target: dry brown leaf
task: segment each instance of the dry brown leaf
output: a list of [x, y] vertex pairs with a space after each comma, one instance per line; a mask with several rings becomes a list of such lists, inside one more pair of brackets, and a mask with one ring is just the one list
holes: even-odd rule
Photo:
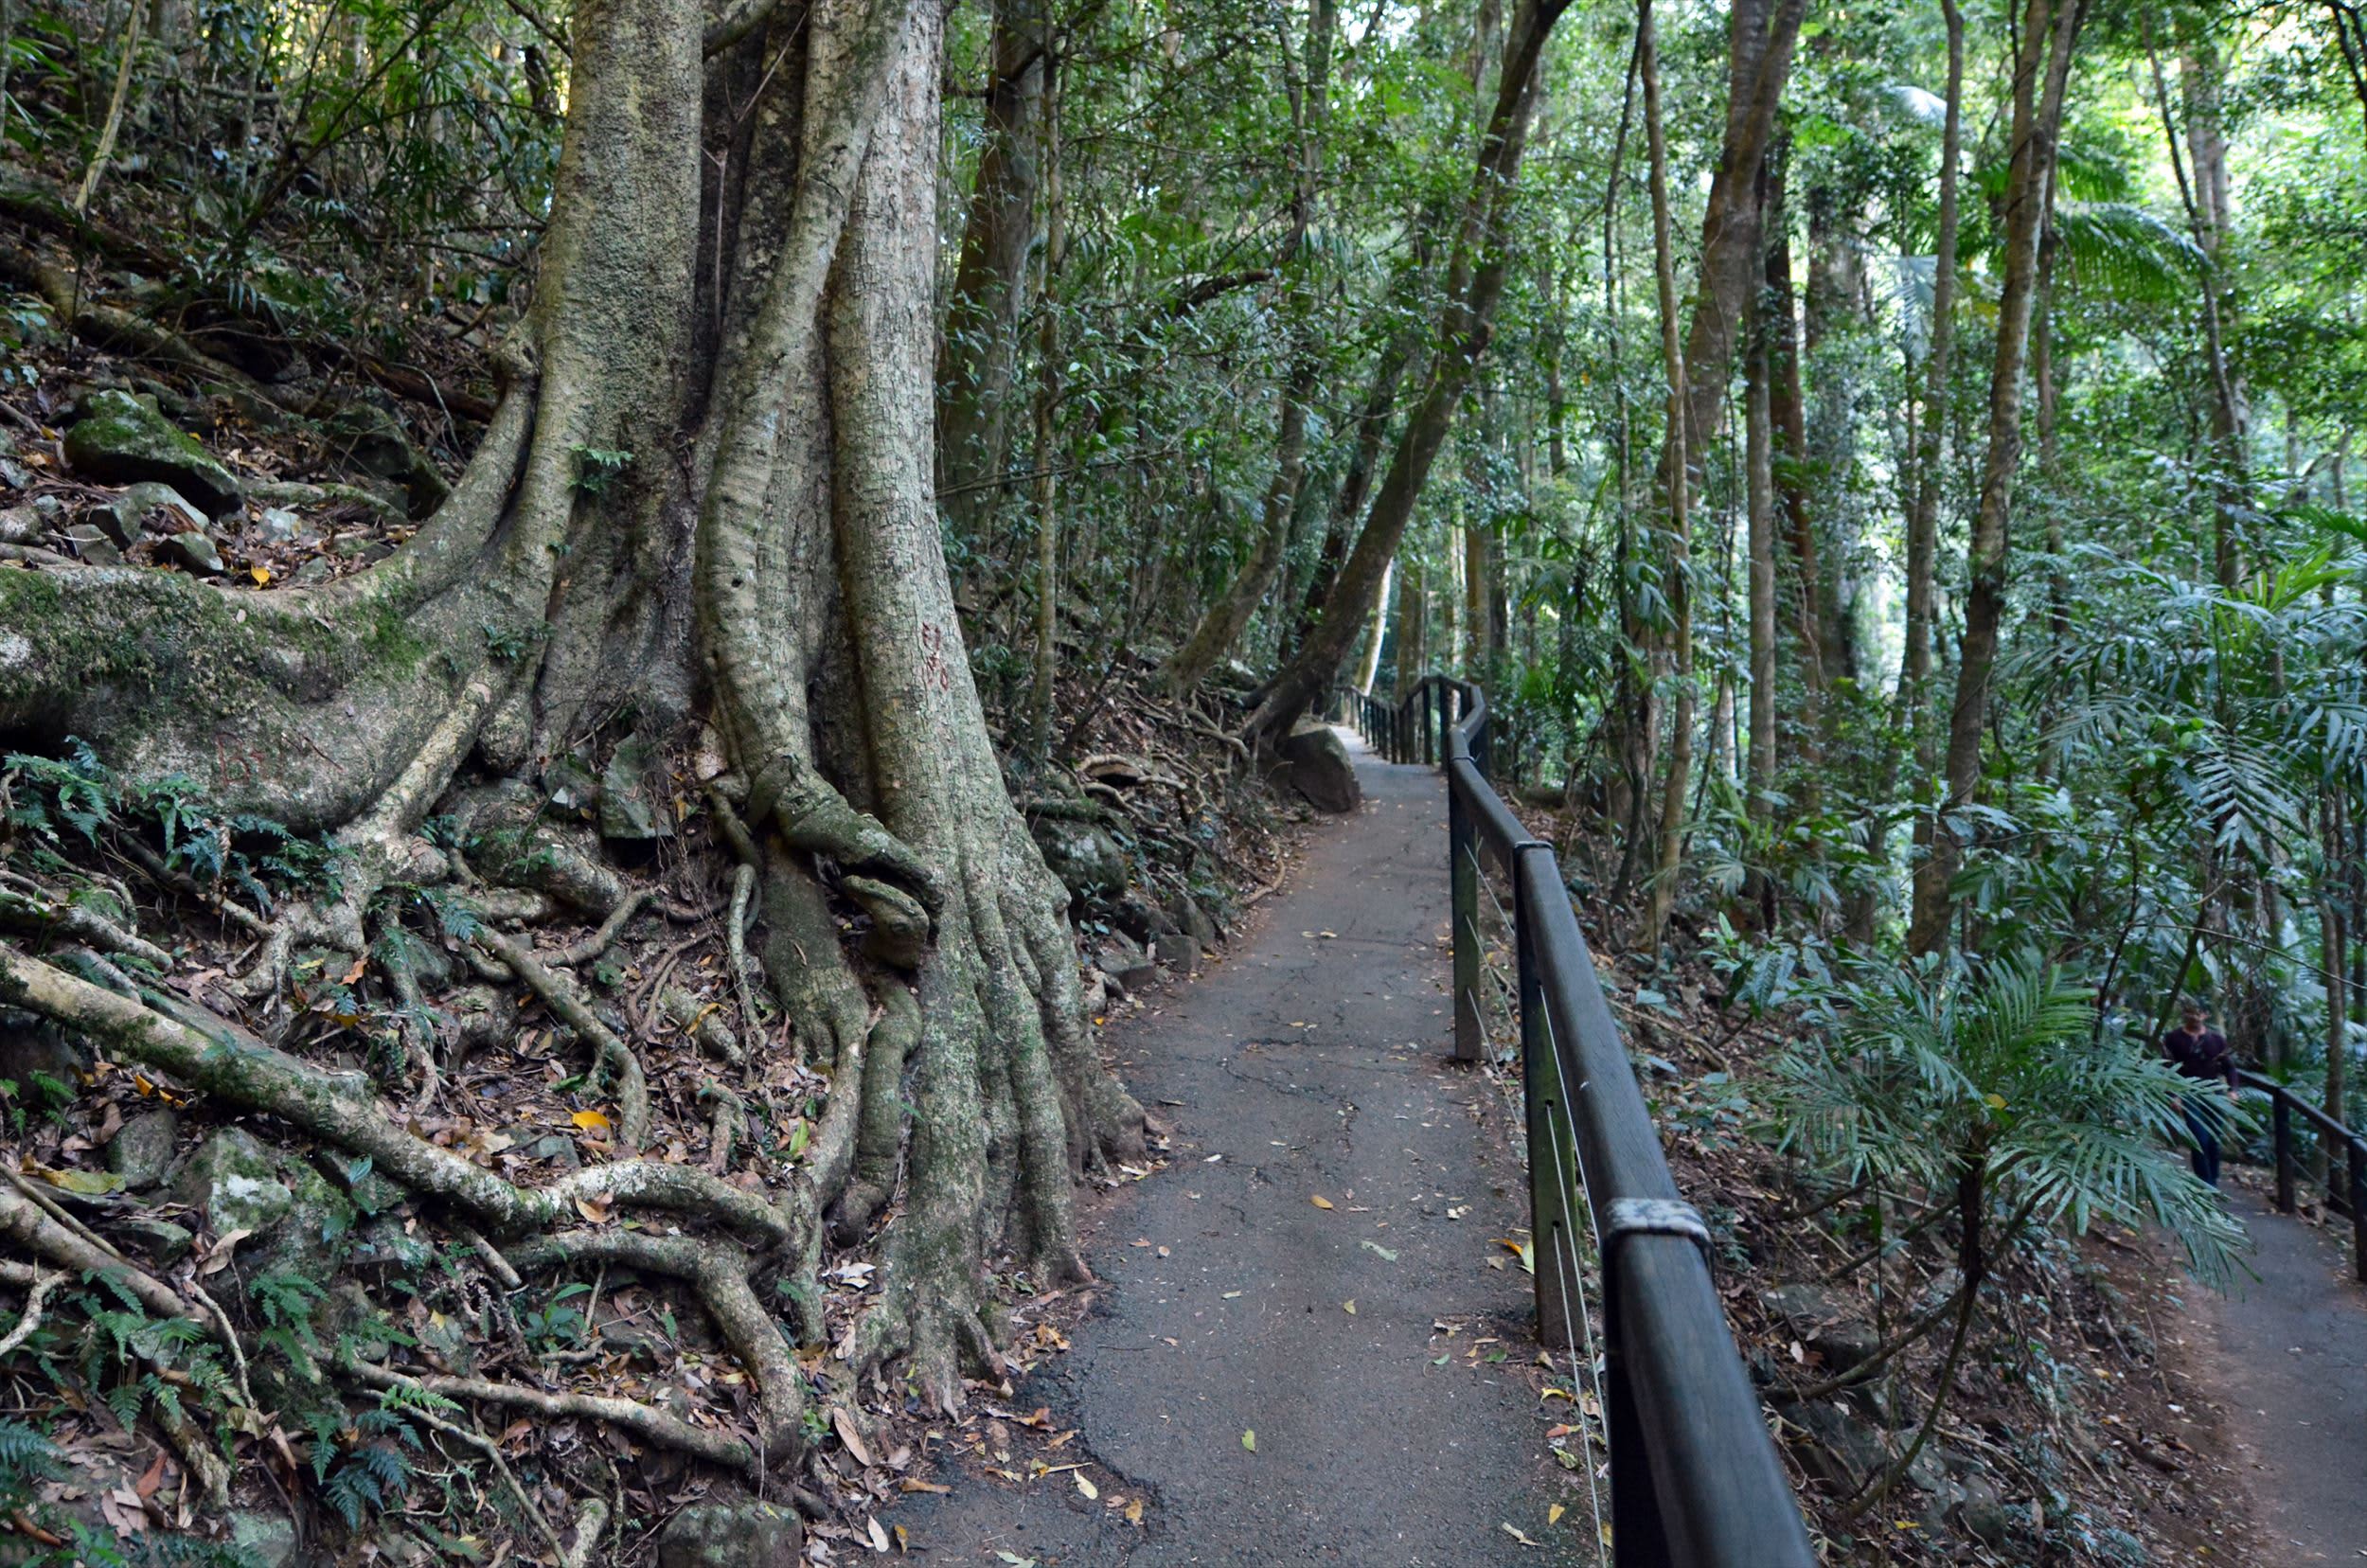
[[868, 1468], [875, 1462], [852, 1418], [844, 1407], [833, 1407], [831, 1413], [832, 1426], [852, 1457], [863, 1467]]

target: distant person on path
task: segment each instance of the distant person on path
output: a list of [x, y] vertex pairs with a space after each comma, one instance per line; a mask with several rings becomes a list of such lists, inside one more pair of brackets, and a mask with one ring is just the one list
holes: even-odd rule
[[[2165, 1034], [2162, 1042], [2162, 1054], [2182, 1078], [2202, 1082], [2223, 1081], [2231, 1097], [2237, 1085], [2237, 1070], [2230, 1044], [2224, 1036], [2209, 1026], [2207, 1010], [2200, 1003], [2190, 999], [2181, 1006], [2181, 1026]], [[2222, 1113], [2216, 1094], [2199, 1091], [2181, 1099], [2181, 1112], [2196, 1145], [2190, 1160], [2196, 1176], [2216, 1189], [2218, 1185], [2221, 1155], [2218, 1135]]]

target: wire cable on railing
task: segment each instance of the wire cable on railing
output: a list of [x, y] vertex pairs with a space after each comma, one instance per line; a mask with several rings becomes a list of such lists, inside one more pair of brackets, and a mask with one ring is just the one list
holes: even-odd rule
[[[1589, 1195], [1583, 1162], [1573, 1131], [1563, 1148], [1564, 1130], [1570, 1119], [1570, 1101], [1549, 1008], [1539, 1008], [1544, 1027], [1547, 1060], [1553, 1065], [1557, 1093], [1554, 1103], [1561, 1115], [1546, 1114], [1546, 1123], [1553, 1135], [1552, 1164], [1560, 1204], [1560, 1230], [1567, 1266], [1557, 1266], [1557, 1288], [1560, 1295], [1565, 1333], [1572, 1321], [1570, 1280], [1578, 1279], [1576, 1314], [1584, 1345], [1582, 1358], [1577, 1345], [1564, 1345], [1575, 1364], [1582, 1360], [1593, 1409], [1592, 1414], [1580, 1405], [1578, 1428], [1584, 1437], [1584, 1466], [1599, 1546], [1610, 1544], [1596, 1480], [1596, 1425], [1604, 1427], [1602, 1448], [1608, 1452], [1609, 1407], [1602, 1391], [1602, 1369], [1576, 1245], [1575, 1228], [1592, 1210], [1573, 1201], [1568, 1176], [1575, 1170], [1581, 1198]], [[1540, 1240], [1532, 1228], [1532, 1249]]]

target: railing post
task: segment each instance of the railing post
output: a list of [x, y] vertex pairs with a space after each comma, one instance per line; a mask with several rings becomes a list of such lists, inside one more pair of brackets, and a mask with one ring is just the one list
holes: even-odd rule
[[2348, 1198], [2352, 1220], [2355, 1277], [2367, 1283], [2367, 1145], [2355, 1136], [2348, 1141]]
[[1578, 1341], [1567, 1307], [1584, 1288], [1567, 1265], [1575, 1260], [1575, 1234], [1563, 1199], [1568, 1165], [1561, 1136], [1552, 1123], [1557, 1113], [1567, 1127], [1570, 1116], [1551, 1086], [1560, 1079], [1548, 1060], [1553, 1046], [1531, 922], [1518, 913], [1525, 908], [1530, 879], [1551, 872], [1555, 864], [1549, 845], [1531, 841], [1512, 846], [1514, 932], [1530, 1189], [1531, 1256], [1539, 1345], [1576, 1356]]
[[2296, 1164], [2293, 1148], [2291, 1109], [2287, 1093], [2280, 1088], [2272, 1093], [2272, 1119], [2275, 1181], [2275, 1207], [2280, 1213], [2292, 1214], [2296, 1208]]
[[1447, 767], [1449, 788], [1454, 1060], [1476, 1063], [1484, 1055], [1479, 997], [1482, 963], [1478, 919], [1479, 876], [1475, 825], [1464, 798], [1463, 781], [1457, 775], [1451, 749]]

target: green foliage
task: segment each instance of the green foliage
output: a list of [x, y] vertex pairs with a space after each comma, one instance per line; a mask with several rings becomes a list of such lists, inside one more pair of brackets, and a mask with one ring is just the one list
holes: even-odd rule
[[1977, 1175], [1995, 1236], [2013, 1247], [2058, 1224], [2080, 1234], [2101, 1220], [2165, 1227], [2208, 1277], [2229, 1277], [2243, 1238], [2217, 1198], [2185, 1167], [2180, 1100], [2197, 1091], [2151, 1052], [2098, 1020], [2093, 994], [2042, 963], [2013, 959], [1975, 972], [1940, 964], [1865, 960], [1850, 966], [1842, 982], [1806, 998], [1809, 1030], [1775, 1065], [1778, 1140], [1841, 1181], [1871, 1179], [1888, 1191], [1932, 1193], [1951, 1202], [1967, 1173]]

